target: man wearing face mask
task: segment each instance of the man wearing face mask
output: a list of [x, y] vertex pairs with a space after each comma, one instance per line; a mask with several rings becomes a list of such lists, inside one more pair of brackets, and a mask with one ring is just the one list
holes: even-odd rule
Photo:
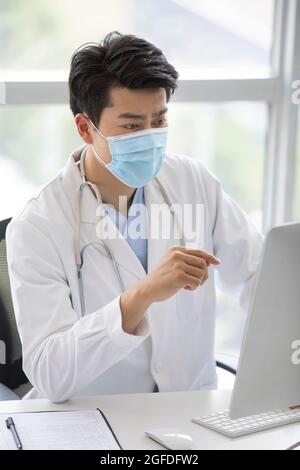
[[[242, 306], [247, 309], [254, 282], [263, 240], [249, 218], [222, 189], [218, 180], [198, 160], [167, 152], [167, 105], [177, 86], [178, 73], [157, 47], [141, 38], [112, 32], [99, 44], [87, 44], [77, 50], [72, 57], [69, 80], [70, 104], [78, 132], [85, 144], [71, 154], [64, 168], [27, 203], [22, 211], [14, 217], [7, 230], [8, 260], [14, 308], [23, 348], [23, 368], [33, 386], [27, 397], [46, 397], [53, 401], [62, 401], [76, 395], [212, 389], [217, 386], [214, 353], [215, 305], [215, 271], [223, 286], [239, 295]], [[184, 236], [185, 228], [172, 209], [172, 204], [203, 206], [203, 218], [192, 247]], [[167, 236], [153, 236], [153, 230], [162, 220], [152, 209], [163, 206], [163, 220], [179, 226], [180, 238], [170, 230]], [[137, 223], [136, 206], [140, 216]]]

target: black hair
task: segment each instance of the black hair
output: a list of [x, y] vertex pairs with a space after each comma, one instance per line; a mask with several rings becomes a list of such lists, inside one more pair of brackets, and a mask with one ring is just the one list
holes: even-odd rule
[[87, 43], [76, 50], [72, 57], [69, 78], [69, 100], [71, 109], [74, 115], [85, 112], [96, 126], [98, 124], [102, 111], [105, 107], [110, 106], [110, 89], [115, 86], [122, 86], [131, 89], [154, 88], [165, 87], [167, 102], [177, 87], [178, 74], [174, 67], [168, 62], [161, 50], [146, 40], [133, 35], [123, 35], [116, 30], [107, 35], [101, 43]]

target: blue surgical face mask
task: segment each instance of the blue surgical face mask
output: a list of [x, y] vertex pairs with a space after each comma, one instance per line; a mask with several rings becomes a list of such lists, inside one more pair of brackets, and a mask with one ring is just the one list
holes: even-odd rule
[[165, 154], [167, 142], [168, 128], [153, 128], [116, 136], [108, 137], [104, 136], [100, 130], [90, 121], [96, 131], [107, 141], [111, 155], [111, 163], [106, 163], [96, 151], [93, 145], [92, 146], [97, 160], [107, 168], [115, 176], [122, 182], [128, 186], [135, 188], [143, 186], [152, 180], [159, 171], [162, 165]]

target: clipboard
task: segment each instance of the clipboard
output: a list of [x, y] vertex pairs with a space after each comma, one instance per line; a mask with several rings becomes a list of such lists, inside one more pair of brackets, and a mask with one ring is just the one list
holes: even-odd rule
[[99, 411], [107, 425], [112, 435], [115, 440], [117, 445], [119, 446], [120, 450], [124, 450], [123, 449], [112, 428], [108, 420], [103, 412], [103, 411], [98, 408], [96, 409]]
[[84, 410], [43, 411], [19, 413], [0, 413], [0, 450], [17, 450], [16, 443], [12, 432], [6, 427], [6, 418], [12, 417], [19, 437], [24, 450], [123, 450], [116, 435], [103, 411], [98, 408], [94, 409]]

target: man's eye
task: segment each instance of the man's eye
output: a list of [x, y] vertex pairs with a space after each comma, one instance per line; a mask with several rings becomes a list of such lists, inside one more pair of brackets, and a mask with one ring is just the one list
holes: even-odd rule
[[139, 126], [134, 124], [131, 124], [123, 126], [127, 129], [128, 129], [132, 130], [137, 128]]
[[156, 121], [156, 124], [161, 125], [165, 125], [167, 121], [165, 118], [163, 119], [159, 119], [161, 120]]

